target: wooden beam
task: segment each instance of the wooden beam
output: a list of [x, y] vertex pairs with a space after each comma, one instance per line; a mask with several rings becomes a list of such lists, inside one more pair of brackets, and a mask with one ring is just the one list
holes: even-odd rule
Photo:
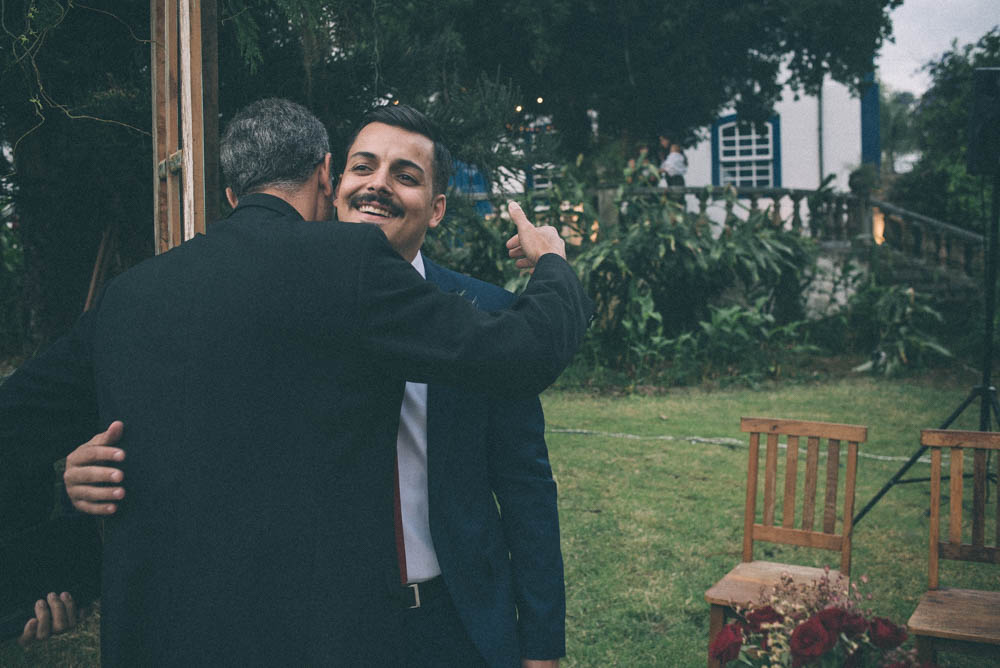
[[150, 54], [152, 105], [152, 142], [153, 154], [152, 169], [154, 200], [154, 251], [157, 255], [169, 248], [169, 242], [167, 202], [167, 186], [165, 178], [161, 180], [159, 165], [166, 157], [168, 153], [166, 141], [165, 61], [166, 57], [164, 43], [165, 33], [163, 0], [150, 0], [150, 29], [151, 41]]
[[[178, 68], [178, 11], [177, 0], [163, 0], [164, 4], [165, 27], [164, 34], [165, 61], [164, 80], [165, 92], [166, 142], [168, 155], [176, 150], [179, 145], [178, 137], [179, 131], [178, 84], [177, 74]], [[167, 191], [168, 249], [180, 244], [182, 240], [180, 203], [181, 199], [180, 179], [168, 169], [166, 173]]]
[[203, 136], [205, 209], [205, 219], [207, 224], [217, 220], [221, 217], [220, 207], [222, 195], [220, 185], [218, 87], [218, 0], [201, 0], [202, 72]]
[[201, 22], [200, 0], [180, 0], [179, 27], [181, 70], [181, 111], [183, 166], [182, 172], [183, 184], [183, 241], [205, 232], [205, 207], [203, 137]]

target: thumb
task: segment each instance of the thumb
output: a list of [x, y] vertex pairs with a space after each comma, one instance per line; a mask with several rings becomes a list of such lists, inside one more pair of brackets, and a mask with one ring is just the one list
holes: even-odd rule
[[512, 200], [508, 200], [508, 211], [519, 232], [523, 229], [530, 228], [534, 229], [534, 226], [528, 218], [518, 203]]
[[118, 421], [116, 420], [110, 424], [106, 431], [100, 434], [99, 434], [92, 440], [95, 444], [102, 445], [110, 445], [118, 442], [122, 437], [124, 426], [122, 421]]

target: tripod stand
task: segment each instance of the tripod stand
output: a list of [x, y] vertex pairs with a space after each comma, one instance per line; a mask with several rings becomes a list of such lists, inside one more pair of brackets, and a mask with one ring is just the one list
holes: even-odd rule
[[[988, 247], [986, 253], [986, 282], [984, 292], [984, 303], [985, 307], [983, 375], [981, 384], [974, 387], [966, 398], [942, 424], [938, 429], [948, 429], [955, 420], [978, 398], [980, 405], [979, 431], [991, 431], [992, 417], [1000, 424], [1000, 405], [997, 398], [997, 389], [993, 386], [991, 378], [993, 355], [995, 295], [998, 265], [998, 218], [1000, 214], [998, 200], [1000, 189], [1000, 168], [995, 167], [993, 171], [992, 209], [988, 231]], [[899, 470], [853, 518], [854, 527], [894, 485], [930, 481], [930, 478], [920, 478], [902, 479], [907, 471], [917, 462], [928, 448], [921, 446]], [[990, 478], [996, 477], [991, 473]]]

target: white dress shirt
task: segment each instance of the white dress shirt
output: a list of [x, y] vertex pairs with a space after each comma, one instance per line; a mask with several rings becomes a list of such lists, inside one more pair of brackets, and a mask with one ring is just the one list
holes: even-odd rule
[[[407, 578], [409, 583], [425, 581], [441, 574], [430, 531], [427, 462], [427, 384], [407, 382], [401, 407], [397, 444], [401, 512], [405, 550]], [[422, 256], [419, 250], [412, 263], [419, 273], [426, 278]]]

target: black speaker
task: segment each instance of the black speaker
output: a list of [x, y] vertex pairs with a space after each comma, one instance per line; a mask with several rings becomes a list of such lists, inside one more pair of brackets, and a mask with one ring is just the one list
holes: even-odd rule
[[967, 161], [967, 170], [969, 174], [990, 175], [1000, 172], [1000, 68], [976, 68], [973, 72], [973, 99], [969, 122]]

